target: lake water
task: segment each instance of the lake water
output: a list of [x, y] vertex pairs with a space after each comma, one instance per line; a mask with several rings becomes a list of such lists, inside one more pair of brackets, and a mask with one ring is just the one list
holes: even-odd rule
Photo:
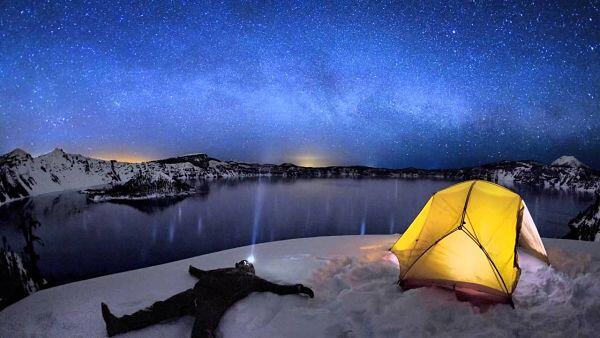
[[[208, 183], [202, 186], [203, 194], [179, 200], [135, 204], [99, 203], [88, 202], [84, 195], [74, 192], [50, 194], [15, 202], [0, 208], [0, 235], [6, 238], [6, 245], [23, 255], [35, 255], [29, 261], [50, 284], [54, 285], [167, 262], [244, 245], [292, 238], [333, 235], [402, 233], [433, 193], [454, 183], [446, 181], [381, 179], [247, 179]], [[543, 237], [561, 237], [568, 231], [567, 222], [589, 204], [593, 197], [588, 194], [543, 191], [524, 187], [513, 188], [524, 197]]]

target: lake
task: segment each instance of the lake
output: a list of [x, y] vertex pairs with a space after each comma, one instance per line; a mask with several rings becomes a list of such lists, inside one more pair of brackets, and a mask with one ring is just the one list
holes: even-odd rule
[[[433, 193], [454, 183], [449, 181], [382, 179], [283, 179], [266, 178], [222, 181], [201, 184], [201, 194], [182, 199], [132, 203], [94, 203], [87, 201], [84, 195], [73, 191], [44, 195], [19, 201], [0, 207], [0, 234], [7, 241], [4, 245], [21, 254], [32, 256], [27, 260], [50, 285], [54, 285], [163, 263], [244, 245], [292, 238], [333, 235], [386, 234], [403, 232]], [[525, 200], [543, 237], [561, 237], [568, 231], [567, 222], [592, 202], [593, 195], [570, 192], [541, 190], [529, 187], [513, 187]]]

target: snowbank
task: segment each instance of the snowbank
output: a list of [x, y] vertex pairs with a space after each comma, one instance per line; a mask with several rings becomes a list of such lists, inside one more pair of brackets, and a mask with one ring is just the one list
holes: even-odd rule
[[[395, 259], [386, 251], [398, 237], [393, 235], [378, 236], [345, 236], [299, 239], [256, 245], [255, 251], [257, 274], [275, 281], [292, 283], [301, 282], [312, 287], [317, 296], [313, 299], [295, 296], [278, 296], [271, 294], [254, 294], [232, 308], [222, 320], [219, 330], [223, 337], [308, 337], [469, 336], [593, 336], [600, 331], [600, 248], [598, 243], [563, 240], [544, 240], [553, 267], [547, 267], [527, 255], [521, 255], [522, 276], [514, 297], [516, 310], [502, 304], [482, 313], [467, 303], [458, 302], [450, 291], [425, 288], [401, 292], [395, 284], [398, 272]], [[38, 292], [0, 312], [0, 337], [40, 336], [59, 336], [102, 337], [105, 333], [99, 303], [104, 300], [117, 315], [131, 312], [192, 286], [195, 279], [187, 274], [187, 266], [191, 264], [206, 269], [228, 266], [251, 254], [251, 247], [243, 247], [143, 269], [77, 282]], [[152, 337], [189, 336], [193, 319], [189, 317], [128, 334], [122, 337]]]

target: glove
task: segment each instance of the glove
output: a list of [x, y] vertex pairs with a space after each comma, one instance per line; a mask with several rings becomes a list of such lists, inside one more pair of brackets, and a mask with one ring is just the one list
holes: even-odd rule
[[298, 294], [304, 294], [310, 297], [310, 298], [314, 298], [314, 294], [313, 290], [301, 284], [297, 284], [298, 292]]

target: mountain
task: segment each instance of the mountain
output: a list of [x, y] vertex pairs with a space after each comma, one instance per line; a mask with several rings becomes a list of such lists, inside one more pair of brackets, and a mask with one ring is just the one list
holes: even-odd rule
[[17, 149], [0, 157], [0, 204], [25, 197], [63, 190], [82, 189], [101, 185], [125, 183], [140, 173], [152, 176], [161, 174], [172, 179], [183, 181], [201, 178], [208, 178], [238, 176], [239, 173], [229, 172], [220, 161], [209, 158], [204, 154], [200, 154], [192, 156], [140, 163], [130, 163], [95, 159], [77, 154], [69, 154], [60, 149], [56, 149], [49, 153], [35, 158], [21, 149]]
[[561, 156], [552, 162], [551, 165], [552, 166], [568, 167], [575, 168], [587, 168], [589, 169], [590, 167], [583, 163], [573, 156]]
[[[408, 179], [418, 179], [423, 178], [456, 180], [483, 179], [506, 185], [519, 184], [533, 185], [553, 189], [570, 189], [593, 192], [600, 190], [600, 174], [572, 157], [562, 157], [548, 165], [533, 161], [503, 161], [480, 166], [455, 169], [420, 169], [414, 168], [396, 169], [376, 168], [361, 166], [301, 167], [288, 162], [280, 165], [248, 163], [218, 160], [205, 154], [194, 154], [140, 163], [130, 163], [95, 159], [77, 154], [69, 154], [60, 149], [56, 149], [47, 154], [34, 157], [19, 148], [0, 157], [0, 204], [25, 197], [63, 190], [84, 189], [94, 198], [100, 200], [113, 197], [126, 198], [130, 195], [137, 198], [151, 195], [155, 197], [163, 194], [171, 196], [190, 192], [178, 183], [205, 179], [266, 176], [297, 177], [392, 177]], [[125, 184], [136, 176], [139, 180], [121, 188], [116, 186]], [[152, 178], [161, 178], [161, 182], [157, 184]], [[143, 187], [144, 182], [154, 185], [151, 187]], [[93, 187], [101, 187], [101, 189], [88, 189]], [[103, 196], [102, 191], [108, 195]]]

